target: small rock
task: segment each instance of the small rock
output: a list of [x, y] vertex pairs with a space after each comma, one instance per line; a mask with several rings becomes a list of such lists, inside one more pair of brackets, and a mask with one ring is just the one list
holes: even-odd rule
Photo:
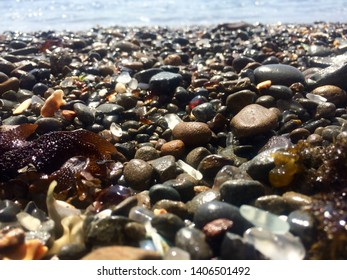
[[256, 79], [257, 84], [270, 79], [273, 85], [279, 85], [290, 86], [294, 83], [300, 83], [305, 84], [305, 79], [303, 74], [296, 68], [292, 66], [283, 64], [270, 64], [264, 65], [259, 67], [254, 70], [254, 74]]
[[189, 219], [192, 217], [191, 216], [188, 211], [186, 204], [181, 201], [176, 201], [165, 199], [163, 199], [159, 201], [152, 207], [153, 210], [158, 209], [165, 209], [168, 213], [172, 213], [178, 216], [182, 219]]
[[185, 150], [185, 146], [183, 141], [179, 140], [174, 140], [167, 142], [162, 145], [160, 150], [162, 156], [171, 155], [175, 157], [177, 159], [181, 158], [184, 154]]
[[136, 151], [134, 158], [136, 159], [140, 159], [146, 161], [148, 161], [156, 159], [160, 157], [160, 154], [158, 150], [153, 147], [149, 146], [145, 146], [140, 148]]
[[149, 191], [149, 195], [151, 202], [152, 205], [161, 200], [166, 199], [176, 201], [180, 201], [180, 195], [178, 191], [174, 188], [173, 187], [161, 184], [157, 184], [150, 187]]
[[235, 179], [233, 180], [229, 180], [223, 183], [220, 187], [221, 200], [234, 205], [239, 206], [243, 204], [247, 204], [251, 202], [261, 196], [265, 194], [265, 187], [258, 181], [242, 179]]
[[323, 97], [327, 99], [327, 101], [335, 104], [336, 106], [340, 106], [344, 105], [347, 99], [347, 94], [344, 90], [337, 86], [333, 85], [325, 85], [315, 88], [312, 92], [312, 93]]
[[235, 115], [236, 114], [240, 111], [246, 106], [251, 104], [255, 102], [257, 96], [256, 95], [253, 91], [249, 90], [242, 90], [229, 95], [226, 100], [226, 104], [228, 111]]
[[185, 224], [181, 218], [174, 214], [170, 213], [164, 213], [166, 214], [161, 214], [156, 216], [151, 220], [151, 224], [157, 231], [160, 235], [167, 239], [171, 242], [174, 242], [176, 234], [179, 230], [185, 226]]
[[148, 162], [153, 168], [155, 173], [155, 175], [161, 183], [162, 183], [168, 180], [173, 179], [176, 177], [176, 166], [175, 157], [171, 155], [166, 155], [168, 156], [163, 156], [159, 158], [152, 160]]
[[224, 202], [216, 201], [213, 201], [202, 204], [197, 210], [194, 215], [194, 222], [197, 228], [203, 228], [206, 224], [212, 221], [217, 219], [224, 218], [233, 221], [233, 226], [231, 229], [232, 232], [239, 234], [241, 234], [253, 225], [244, 218], [241, 215], [238, 207], [232, 205]]
[[211, 152], [204, 147], [197, 147], [190, 151], [186, 157], [186, 162], [194, 168], [198, 168], [199, 163], [203, 160], [202, 159], [209, 155], [211, 155]]
[[152, 180], [153, 174], [153, 170], [152, 166], [148, 163], [140, 159], [133, 159], [128, 162], [124, 168], [123, 174], [126, 182], [128, 183], [130, 187], [136, 190], [140, 191], [145, 190], [149, 188]]
[[0, 84], [0, 96], [4, 93], [10, 90], [12, 90], [16, 92], [19, 90], [19, 82], [18, 78], [14, 77], [12, 77], [1, 83]]
[[92, 111], [88, 106], [81, 103], [77, 103], [75, 104], [74, 104], [73, 108], [76, 113], [77, 116], [81, 122], [82, 122], [86, 125], [91, 125], [94, 123], [95, 119], [95, 117]]
[[181, 122], [176, 125], [172, 131], [174, 138], [181, 140], [187, 145], [190, 146], [202, 146], [208, 144], [212, 136], [212, 132], [209, 128], [208, 125], [202, 122]]
[[182, 76], [179, 74], [164, 71], [157, 74], [151, 77], [149, 82], [152, 93], [159, 95], [169, 95], [173, 94], [175, 90], [180, 84], [182, 80]]
[[146, 250], [128, 246], [105, 246], [107, 247], [102, 247], [94, 250], [90, 253], [81, 259], [83, 260], [160, 260], [161, 258], [160, 254], [154, 251]]
[[256, 104], [252, 104], [243, 108], [237, 115], [233, 117], [230, 123], [234, 131], [236, 136], [241, 137], [249, 137], [265, 133], [277, 127], [278, 121], [277, 115], [272, 111], [260, 105]]
[[175, 245], [180, 248], [186, 251], [190, 254], [192, 260], [201, 260], [210, 259], [212, 256], [212, 251], [205, 239], [205, 234], [199, 230], [195, 228], [188, 228], [184, 227], [179, 230], [176, 235], [175, 240]]
[[208, 179], [213, 179], [223, 166], [228, 165], [232, 165], [234, 162], [230, 159], [219, 155], [214, 154], [210, 155], [209, 155], [202, 159], [198, 166], [198, 170]]

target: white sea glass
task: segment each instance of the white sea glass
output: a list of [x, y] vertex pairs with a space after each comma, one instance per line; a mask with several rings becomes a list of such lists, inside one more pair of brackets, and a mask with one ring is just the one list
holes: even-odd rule
[[243, 217], [256, 226], [270, 231], [276, 234], [284, 234], [288, 232], [290, 228], [290, 227], [289, 223], [278, 217], [278, 216], [271, 213], [255, 207], [248, 205], [242, 205], [240, 208], [240, 212]]
[[305, 256], [306, 253], [303, 245], [299, 238], [294, 236], [288, 232], [284, 234], [276, 234], [262, 228], [250, 228], [244, 233], [244, 237], [245, 241], [250, 243], [259, 251], [268, 258], [272, 260], [302, 260]]

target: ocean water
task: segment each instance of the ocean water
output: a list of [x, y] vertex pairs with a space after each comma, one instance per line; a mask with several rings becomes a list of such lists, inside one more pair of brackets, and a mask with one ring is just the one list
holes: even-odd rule
[[227, 22], [244, 21], [252, 23], [258, 22], [265, 23], [311, 23], [315, 21], [342, 22], [347, 21], [347, 0], [241, 0], [106, 0], [102, 1], [97, 0], [0, 0], [0, 32], [9, 31], [20, 31], [69, 30], [74, 31], [85, 30], [98, 25], [105, 27], [118, 25], [129, 26], [145, 26], [149, 25], [174, 26], [185, 26], [199, 24], [215, 24]]

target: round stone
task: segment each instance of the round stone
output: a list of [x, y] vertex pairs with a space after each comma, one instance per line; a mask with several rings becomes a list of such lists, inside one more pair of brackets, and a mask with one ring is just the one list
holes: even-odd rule
[[175, 157], [177, 159], [181, 158], [184, 154], [185, 148], [184, 142], [181, 140], [173, 140], [163, 144], [161, 147], [161, 155], [171, 155]]
[[151, 91], [155, 94], [160, 95], [165, 94], [163, 95], [173, 94], [177, 86], [179, 86], [182, 80], [182, 75], [165, 71], [159, 73], [152, 76], [149, 82]]
[[133, 159], [128, 162], [128, 163], [124, 168], [123, 174], [124, 174], [125, 181], [130, 185], [128, 186], [136, 190], [140, 191], [148, 189], [152, 180], [153, 173], [153, 169], [151, 165], [144, 161], [140, 159]]
[[191, 146], [202, 146], [208, 144], [212, 136], [212, 132], [209, 128], [208, 125], [202, 122], [179, 122], [174, 128], [172, 132], [173, 135], [175, 139], [178, 139], [183, 141], [186, 145]]
[[82, 122], [86, 125], [90, 125], [94, 123], [95, 119], [94, 115], [92, 111], [87, 105], [81, 103], [77, 103], [73, 106], [75, 113], [76, 111], [77, 116], [81, 122]]
[[301, 71], [294, 67], [289, 65], [281, 64], [270, 64], [264, 65], [259, 67], [254, 70], [254, 74], [256, 79], [257, 84], [270, 79], [273, 85], [282, 85], [289, 86], [293, 84], [298, 82], [304, 84], [305, 84], [305, 78]]
[[204, 147], [198, 147], [190, 151], [186, 157], [186, 162], [194, 168], [198, 168], [199, 164], [206, 156], [211, 155], [211, 152]]
[[338, 86], [330, 85], [326, 85], [318, 87], [312, 91], [312, 93], [323, 97], [327, 99], [327, 101], [333, 103], [337, 106], [339, 106], [344, 105], [347, 99], [347, 95], [345, 91], [339, 87]]
[[136, 159], [140, 159], [146, 161], [154, 160], [155, 159], [159, 158], [160, 154], [158, 150], [153, 147], [149, 146], [144, 146], [140, 148], [136, 151], [134, 158]]
[[233, 117], [230, 123], [234, 131], [236, 136], [241, 137], [249, 137], [265, 133], [277, 127], [278, 122], [278, 118], [276, 113], [269, 109], [257, 104], [252, 104], [243, 108], [237, 115]]
[[176, 201], [180, 201], [180, 195], [178, 191], [174, 188], [170, 186], [161, 184], [157, 184], [150, 187], [149, 191], [149, 195], [152, 206], [153, 205], [157, 202], [161, 200], [166, 199]]

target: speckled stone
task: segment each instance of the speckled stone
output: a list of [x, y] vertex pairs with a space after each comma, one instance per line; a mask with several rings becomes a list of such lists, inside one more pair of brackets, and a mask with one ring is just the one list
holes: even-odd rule
[[250, 137], [261, 134], [265, 133], [277, 127], [278, 121], [277, 115], [272, 111], [260, 105], [256, 104], [252, 104], [245, 107], [236, 115], [231, 120], [230, 124], [233, 130], [238, 137]]
[[137, 150], [136, 151], [134, 158], [137, 159], [142, 159], [140, 160], [148, 161], [156, 159], [160, 157], [160, 154], [158, 150], [153, 147], [149, 146], [144, 146], [142, 147], [141, 147]]
[[197, 147], [198, 146], [203, 146], [207, 144], [210, 140], [212, 136], [212, 132], [209, 128], [207, 124], [200, 122], [180, 122], [180, 123], [176, 125], [172, 131], [173, 137], [176, 139], [182, 140], [186, 145], [191, 146]]
[[139, 159], [131, 159], [124, 168], [123, 174], [124, 174], [125, 181], [129, 184], [130, 187], [136, 190], [144, 190], [149, 188], [152, 180], [153, 174], [153, 170], [152, 166], [143, 160]]
[[171, 140], [171, 141], [164, 143], [161, 147], [160, 151], [162, 156], [168, 155], [172, 155], [173, 156], [177, 159], [181, 158], [184, 154], [185, 150], [185, 146], [183, 141], [181, 140]]
[[168, 180], [173, 179], [176, 177], [176, 164], [175, 157], [171, 155], [166, 155], [168, 156], [163, 156], [148, 162], [153, 168], [154, 169], [154, 173], [159, 183], [162, 183]]

